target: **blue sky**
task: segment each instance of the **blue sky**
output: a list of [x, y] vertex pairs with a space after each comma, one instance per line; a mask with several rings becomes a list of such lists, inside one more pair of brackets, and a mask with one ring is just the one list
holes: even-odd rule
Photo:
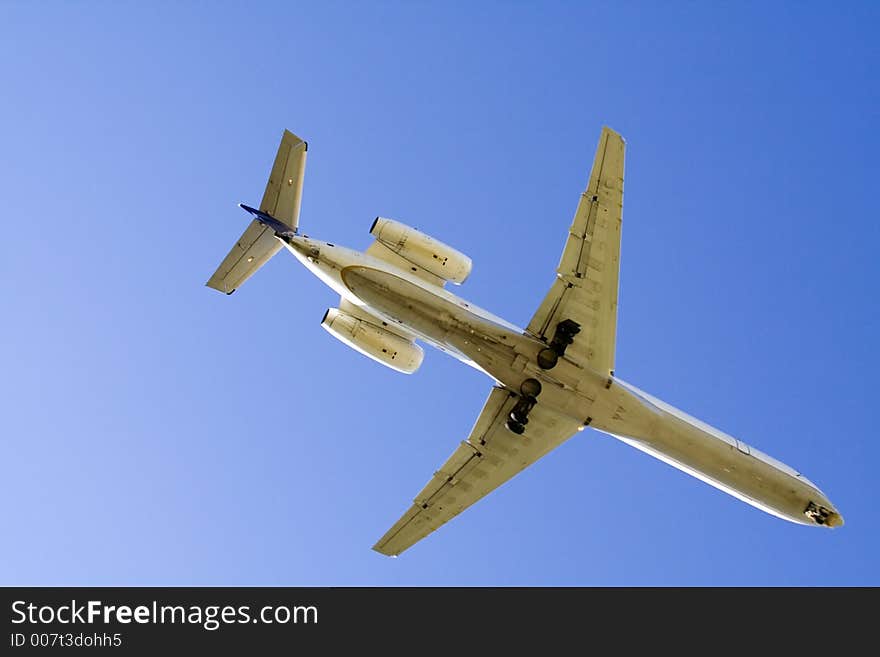
[[[880, 585], [876, 409], [878, 248], [878, 32], [880, 13], [874, 3], [247, 3], [12, 3], [0, 4], [0, 176], [6, 231], [2, 273], [0, 490], [5, 539], [0, 547], [0, 584], [524, 585]], [[617, 362], [617, 375], [800, 469], [826, 491], [847, 518], [846, 527], [828, 533], [770, 517], [608, 437], [587, 430], [395, 561], [369, 550], [469, 430], [491, 385], [489, 379], [435, 351], [412, 378], [387, 370], [333, 340], [318, 324], [336, 297], [289, 256], [277, 257], [230, 299], [203, 286], [248, 221], [236, 202], [258, 203], [283, 127], [311, 142], [300, 225], [314, 236], [363, 249], [376, 214], [405, 221], [469, 253], [476, 263], [462, 295], [522, 326], [548, 289], [603, 123], [623, 133], [628, 143]]]

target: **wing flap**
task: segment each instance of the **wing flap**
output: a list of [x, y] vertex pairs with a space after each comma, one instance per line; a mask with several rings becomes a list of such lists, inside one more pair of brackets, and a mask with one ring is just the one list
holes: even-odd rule
[[415, 498], [414, 504], [424, 509], [430, 506], [439, 495], [447, 493], [454, 487], [465, 481], [468, 475], [478, 463], [480, 458], [480, 452], [469, 443], [464, 440], [460, 446], [440, 469], [433, 476], [431, 480]]

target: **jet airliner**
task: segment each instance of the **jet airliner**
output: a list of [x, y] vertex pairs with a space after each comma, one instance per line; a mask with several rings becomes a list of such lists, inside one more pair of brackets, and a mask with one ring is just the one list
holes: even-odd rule
[[625, 140], [607, 126], [601, 132], [586, 190], [581, 194], [551, 288], [524, 330], [455, 295], [446, 285], [463, 283], [472, 269], [471, 258], [438, 240], [393, 219], [377, 217], [371, 226], [372, 244], [363, 252], [308, 237], [297, 230], [308, 144], [285, 129], [259, 209], [241, 205], [254, 218], [206, 285], [230, 295], [283, 247], [338, 294], [339, 303], [325, 312], [321, 326], [351, 348], [401, 373], [414, 373], [425, 355], [419, 342], [432, 346], [487, 374], [495, 382], [472, 429], [399, 518], [374, 545], [375, 551], [395, 557], [588, 426], [606, 433], [768, 513], [801, 525], [832, 527], [843, 525], [843, 517], [823, 492], [804, 475], [750, 445], [688, 415], [622, 380], [614, 371], [623, 193]]

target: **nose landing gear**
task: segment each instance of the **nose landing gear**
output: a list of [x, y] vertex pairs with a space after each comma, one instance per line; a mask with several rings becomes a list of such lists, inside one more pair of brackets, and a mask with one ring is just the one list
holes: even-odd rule
[[511, 411], [505, 426], [512, 432], [519, 435], [523, 434], [525, 430], [525, 425], [528, 424], [528, 415], [537, 402], [537, 397], [541, 391], [541, 384], [537, 379], [529, 378], [524, 381], [520, 388], [521, 396]]
[[834, 527], [843, 525], [843, 520], [838, 512], [830, 510], [825, 507], [810, 501], [803, 514], [814, 522], [819, 525]]

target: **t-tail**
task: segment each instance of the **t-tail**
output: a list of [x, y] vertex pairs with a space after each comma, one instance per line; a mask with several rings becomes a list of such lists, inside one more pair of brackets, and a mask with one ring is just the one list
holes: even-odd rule
[[207, 286], [230, 295], [281, 249], [281, 243], [275, 237], [297, 232], [307, 149], [307, 143], [285, 129], [259, 209], [242, 204], [240, 206], [255, 217], [206, 284]]
[[297, 235], [297, 228], [288, 225], [266, 212], [253, 208], [242, 203], [238, 206], [254, 216], [255, 220], [267, 227], [273, 230], [276, 236], [281, 237], [293, 235]]

